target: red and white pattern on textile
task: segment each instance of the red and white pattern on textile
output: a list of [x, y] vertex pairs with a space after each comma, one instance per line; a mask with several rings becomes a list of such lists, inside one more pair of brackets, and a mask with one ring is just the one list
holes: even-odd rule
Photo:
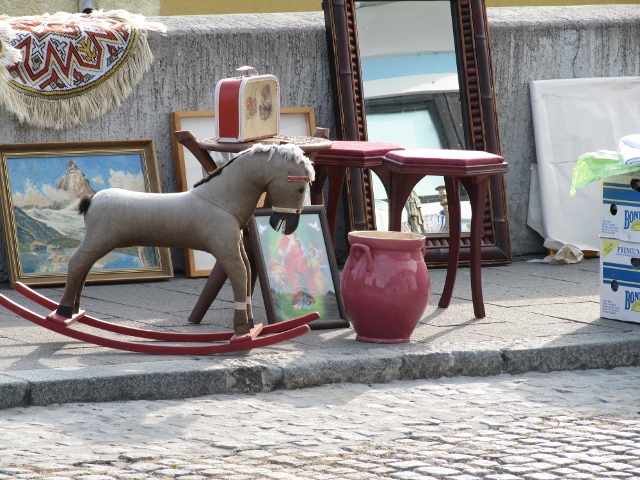
[[57, 15], [49, 17], [0, 18], [0, 22], [7, 21], [15, 33], [10, 44], [22, 52], [23, 60], [9, 68], [11, 86], [26, 95], [50, 98], [62, 98], [75, 95], [97, 86], [105, 80], [127, 59], [140, 33], [125, 19], [99, 18], [89, 16], [61, 18]]

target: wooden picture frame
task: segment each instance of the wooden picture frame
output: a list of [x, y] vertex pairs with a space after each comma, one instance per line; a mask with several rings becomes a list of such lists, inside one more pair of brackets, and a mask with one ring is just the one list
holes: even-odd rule
[[[457, 66], [465, 149], [501, 154], [488, 25], [484, 0], [447, 0], [450, 8]], [[355, 0], [324, 0], [323, 4], [333, 87], [337, 139], [342, 140], [368, 140], [365, 100]], [[484, 228], [481, 250], [482, 264], [509, 264], [512, 259], [504, 175], [495, 175], [490, 178], [490, 190], [484, 213]], [[347, 230], [376, 230], [376, 225], [372, 172], [368, 169], [352, 169], [347, 172], [345, 205]], [[447, 266], [449, 252], [449, 233], [427, 234], [425, 260], [428, 266]], [[468, 263], [470, 258], [470, 238], [463, 234], [459, 258], [461, 263]]]
[[[175, 138], [175, 132], [181, 130], [190, 130], [198, 140], [215, 136], [215, 110], [204, 110], [202, 111], [186, 111], [172, 112], [170, 116], [177, 186], [178, 191], [187, 191], [192, 188], [194, 184], [206, 175], [200, 162], [182, 145]], [[311, 136], [316, 128], [314, 111], [313, 107], [289, 107], [280, 109], [280, 133], [287, 135]], [[215, 263], [215, 258], [208, 253], [190, 249], [184, 249], [185, 276], [190, 277], [208, 277]], [[233, 154], [217, 152], [209, 152], [216, 164], [221, 165], [230, 159]]]
[[348, 327], [349, 323], [340, 292], [340, 280], [335, 255], [323, 206], [308, 206], [303, 208], [298, 227], [293, 234], [285, 236], [269, 227], [269, 218], [273, 211], [269, 208], [257, 209], [248, 226], [264, 303], [269, 324], [274, 323], [316, 311], [320, 313], [320, 319], [310, 323], [312, 328], [327, 328]]
[[[84, 220], [76, 208], [79, 198], [109, 187], [115, 187], [160, 194], [160, 183], [153, 139], [126, 141], [18, 144], [0, 144], [0, 205], [2, 212], [2, 225], [11, 283], [21, 282], [32, 286], [65, 284], [67, 260], [84, 236]], [[95, 264], [88, 276], [87, 283], [155, 280], [172, 278], [173, 274], [169, 248], [133, 247], [113, 251]]]

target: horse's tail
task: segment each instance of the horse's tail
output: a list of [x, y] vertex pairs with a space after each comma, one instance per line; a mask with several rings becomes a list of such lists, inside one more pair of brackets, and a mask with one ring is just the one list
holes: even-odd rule
[[87, 212], [91, 204], [92, 198], [93, 197], [88, 195], [83, 197], [80, 201], [78, 208], [79, 214], [81, 214], [85, 215]]

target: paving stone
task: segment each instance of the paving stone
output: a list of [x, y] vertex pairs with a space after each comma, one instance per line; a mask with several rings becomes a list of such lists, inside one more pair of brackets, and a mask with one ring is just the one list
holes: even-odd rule
[[534, 454], [530, 457], [555, 465], [566, 465], [576, 462], [573, 460], [565, 457], [561, 457], [553, 455], [545, 454]]
[[427, 465], [423, 462], [419, 461], [402, 461], [404, 462], [399, 462], [389, 463], [388, 466], [394, 468], [401, 470], [411, 470], [415, 469], [419, 467], [423, 467]]
[[443, 467], [433, 466], [429, 466], [427, 467], [420, 467], [415, 469], [415, 471], [422, 474], [438, 476], [448, 476], [457, 475], [461, 473], [460, 471], [455, 469]]
[[34, 473], [30, 470], [29, 470], [21, 468], [0, 467], [0, 473], [6, 475], [10, 475], [27, 474]]
[[519, 464], [534, 463], [534, 456], [530, 456], [506, 455], [508, 456], [503, 456], [499, 457], [500, 462], [504, 464], [504, 463], [511, 464]]
[[524, 474], [536, 472], [536, 468], [529, 467], [522, 465], [513, 465], [508, 464], [504, 465], [501, 465], [499, 470], [510, 474], [517, 475], [524, 475]]
[[613, 463], [602, 463], [601, 466], [614, 471], [620, 471], [629, 470], [633, 468], [633, 466], [628, 464], [612, 462]]
[[555, 465], [549, 463], [543, 462], [532, 462], [534, 463], [525, 464], [521, 465], [524, 467], [528, 467], [536, 470], [539, 471], [547, 470], [555, 467]]
[[598, 473], [605, 472], [606, 470], [607, 469], [600, 466], [592, 464], [581, 463], [579, 464], [575, 464], [571, 467], [579, 471], [583, 471], [591, 473]]
[[82, 475], [75, 478], [78, 480], [116, 480], [116, 478], [111, 476], [103, 475]]
[[298, 459], [294, 457], [288, 456], [269, 456], [269, 462], [290, 466], [297, 467], [302, 467], [309, 464], [309, 461]]
[[370, 470], [370, 473], [378, 475], [385, 475], [392, 472], [396, 472], [397, 470], [392, 468], [384, 467], [378, 467]]
[[152, 472], [164, 468], [164, 465], [153, 463], [146, 463], [142, 462], [140, 463], [136, 463], [128, 465], [128, 469], [140, 472]]
[[400, 471], [402, 472], [397, 472], [389, 475], [389, 478], [400, 480], [436, 480], [438, 478], [430, 476], [422, 475], [418, 473], [410, 471]]
[[153, 478], [145, 474], [139, 473], [120, 473], [115, 477], [119, 480], [151, 480], [149, 479]]
[[176, 469], [164, 468], [166, 469], [162, 469], [154, 471], [154, 474], [169, 477], [174, 477], [182, 476], [190, 474], [191, 473], [187, 470], [180, 469]]

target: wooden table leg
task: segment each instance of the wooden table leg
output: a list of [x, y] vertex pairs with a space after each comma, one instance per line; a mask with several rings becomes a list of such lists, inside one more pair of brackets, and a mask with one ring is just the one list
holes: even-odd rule
[[201, 148], [198, 144], [196, 137], [189, 131], [185, 130], [175, 132], [175, 136], [176, 140], [187, 148], [201, 164], [207, 172], [212, 172], [216, 170], [217, 166], [207, 151]]
[[223, 286], [228, 277], [227, 276], [224, 270], [218, 262], [216, 263], [191, 314], [188, 319], [189, 322], [194, 323], [200, 323]]
[[312, 186], [313, 190], [312, 203], [316, 205], [322, 204], [322, 192], [324, 180], [328, 178], [329, 183], [328, 194], [325, 204], [325, 209], [331, 237], [335, 248], [335, 235], [338, 207], [346, 173], [345, 168], [341, 167], [327, 166], [326, 165], [317, 167], [317, 173], [316, 184]]

